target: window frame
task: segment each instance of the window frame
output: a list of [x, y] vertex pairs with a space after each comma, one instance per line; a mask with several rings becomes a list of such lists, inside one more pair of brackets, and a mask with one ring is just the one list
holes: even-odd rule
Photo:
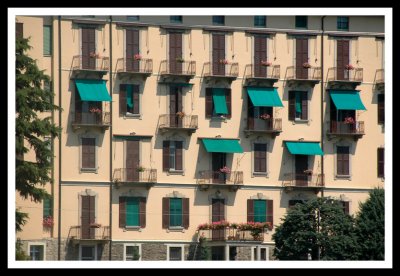
[[[79, 244], [79, 261], [97, 261], [97, 244]], [[93, 260], [82, 260], [82, 247], [94, 247], [94, 253]]]
[[[253, 208], [254, 212], [253, 219], [256, 224], [256, 222], [263, 223], [267, 222], [267, 201], [264, 199], [254, 199], [253, 202]], [[256, 202], [263, 202], [265, 206], [265, 213], [260, 215], [261, 214], [256, 215]], [[256, 221], [256, 216], [261, 218], [263, 217], [266, 219], [263, 221]]]
[[[377, 176], [378, 178], [382, 178], [382, 179], [386, 176], [384, 175], [385, 169], [385, 161], [384, 163], [385, 159], [384, 157], [385, 155], [385, 148], [383, 147], [378, 147], [377, 156]], [[379, 155], [379, 150], [382, 150], [383, 152], [383, 160], [381, 161], [380, 162]], [[382, 161], [383, 167], [383, 174], [380, 174], [379, 166]]]
[[212, 25], [223, 26], [225, 25], [225, 16], [212, 16]]
[[[180, 139], [170, 139], [165, 141], [169, 141], [169, 145], [168, 149], [169, 153], [169, 157], [168, 160], [169, 160], [168, 164], [169, 166], [167, 171], [165, 172], [170, 173], [172, 173], [183, 174], [185, 169], [184, 164], [185, 164], [184, 155], [184, 141]], [[182, 170], [176, 169], [176, 142], [178, 142], [182, 143], [182, 166]], [[171, 159], [172, 155], [174, 160], [173, 167], [172, 169], [171, 165]], [[171, 148], [175, 149], [174, 150], [172, 153]], [[173, 147], [170, 146], [173, 144]]]
[[[81, 135], [78, 137], [79, 141], [79, 163], [80, 173], [98, 173], [99, 166], [98, 165], [98, 147], [97, 142], [98, 144], [98, 139], [97, 135], [88, 135], [84, 134], [86, 135]], [[95, 139], [95, 146], [94, 144], [95, 150], [95, 167], [93, 168], [83, 168], [82, 166], [83, 160], [82, 156], [83, 152], [83, 139]]]
[[[52, 25], [43, 25], [43, 56], [46, 57], [51, 57], [53, 53], [53, 46], [52, 39], [53, 41], [52, 34], [53, 36], [52, 29]], [[50, 33], [49, 36], [49, 53], [45, 52], [45, 38], [44, 33], [46, 28], [49, 28]]]
[[[183, 228], [183, 198], [170, 198], [169, 201], [169, 229], [179, 229]], [[180, 225], [171, 225], [172, 217], [175, 216], [179, 216], [179, 214], [172, 214], [172, 210], [171, 208], [172, 204], [171, 204], [173, 200], [180, 200], [180, 207], [181, 211], [180, 216]]]
[[[384, 125], [385, 123], [385, 94], [378, 94], [377, 97], [377, 105], [378, 123], [380, 125]], [[382, 111], [379, 110], [383, 109], [382, 110]], [[380, 117], [382, 116], [383, 118]]]
[[[295, 16], [295, 28], [298, 29], [308, 29], [308, 16]], [[305, 26], [299, 26], [300, 24], [298, 23], [304, 23], [305, 21]]]
[[[124, 243], [123, 262], [124, 261], [142, 261], [142, 244], [140, 243]], [[126, 248], [128, 247], [138, 247], [139, 249], [139, 259], [137, 260], [127, 260]]]
[[[346, 179], [351, 180], [352, 172], [352, 157], [351, 151], [352, 153], [352, 149], [351, 145], [347, 144], [336, 144], [334, 145], [335, 155], [335, 160], [334, 164], [335, 168], [334, 169], [335, 179]], [[348, 147], [349, 151], [348, 155], [349, 157], [349, 165], [348, 170], [349, 168], [349, 174], [347, 175], [342, 175], [338, 174], [338, 147]]]
[[[181, 248], [181, 260], [178, 261], [184, 261], [185, 260], [184, 257], [185, 246], [182, 244], [167, 244], [167, 261], [175, 261], [175, 260], [170, 260], [170, 248]], [[176, 260], [177, 261], [179, 260]]]
[[[337, 30], [340, 31], [349, 31], [349, 16], [337, 16]], [[347, 25], [347, 28], [343, 27], [343, 26]]]
[[[295, 115], [293, 120], [291, 119], [289, 119], [290, 115], [290, 110], [288, 110], [288, 121], [289, 120], [293, 122], [308, 122], [310, 119], [310, 108], [309, 91], [301, 90], [291, 90], [290, 89], [289, 94], [294, 94], [294, 109], [295, 107], [294, 113]], [[296, 98], [297, 100], [296, 94], [300, 94], [300, 98], [301, 102], [300, 101], [301, 110], [300, 117], [297, 116], [296, 107]], [[303, 97], [304, 93], [306, 96], [307, 108], [307, 112], [305, 112], [302, 105]], [[306, 119], [303, 119], [301, 118], [303, 114], [304, 112], [305, 114]], [[290, 109], [290, 104], [289, 102], [289, 107], [288, 109]], [[291, 97], [289, 95], [289, 101]]]
[[[131, 228], [138, 229], [136, 228], [141, 228], [140, 223], [140, 198], [138, 197], [130, 196], [126, 196], [125, 203], [125, 211], [126, 209], [125, 218], [125, 227], [126, 229]], [[128, 214], [127, 210], [128, 206], [128, 201], [135, 201], [137, 205], [137, 211], [138, 209], [137, 218], [137, 225], [128, 225]]]
[[[267, 25], [266, 23], [267, 17], [265, 16], [254, 16], [254, 27], [264, 27], [264, 29]], [[261, 22], [262, 24], [259, 23]]]
[[[269, 174], [268, 157], [269, 157], [268, 150], [268, 142], [266, 141], [255, 141], [253, 142], [252, 143], [252, 175], [255, 176], [268, 176]], [[266, 165], [265, 167], [266, 171], [264, 172], [256, 172], [255, 169], [255, 151], [256, 144], [261, 144], [265, 145], [266, 149], [265, 152], [266, 156], [265, 159]]]
[[[269, 261], [269, 253], [270, 247], [268, 246], [252, 246], [251, 249], [251, 260], [254, 261]], [[261, 249], [265, 249], [266, 251], [266, 260], [262, 260], [260, 259], [261, 255]], [[255, 250], [256, 250], [257, 256], [255, 256], [254, 251]]]
[[[28, 253], [31, 258], [32, 261], [46, 261], [46, 243], [44, 242], [28, 242]], [[43, 259], [41, 260], [33, 260], [32, 258], [31, 251], [31, 247], [33, 247], [34, 246], [42, 246], [43, 248]]]

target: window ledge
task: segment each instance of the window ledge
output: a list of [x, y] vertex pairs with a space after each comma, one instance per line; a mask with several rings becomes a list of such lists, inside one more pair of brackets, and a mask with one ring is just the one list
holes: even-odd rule
[[124, 119], [142, 119], [142, 115], [140, 114], [127, 113], [124, 115]]
[[264, 177], [268, 178], [269, 176], [270, 175], [266, 172], [252, 172], [252, 177]]
[[167, 175], [182, 175], [184, 176], [185, 174], [184, 170], [168, 170], [167, 173]]
[[141, 232], [142, 230], [143, 229], [139, 226], [127, 226], [124, 228], [124, 232], [127, 231], [136, 231]]
[[335, 180], [349, 180], [350, 182], [351, 178], [351, 175], [335, 175]]
[[93, 169], [89, 168], [81, 168], [80, 171], [80, 173], [96, 173], [97, 175], [98, 171], [98, 170], [94, 168]]
[[170, 227], [167, 229], [167, 233], [172, 232], [180, 232], [184, 233], [185, 232], [185, 228], [181, 227]]
[[295, 123], [304, 124], [309, 124], [310, 121], [307, 119], [306, 120], [300, 119], [296, 119], [292, 121], [292, 124], [297, 124]]
[[228, 117], [213, 116], [212, 115], [211, 120], [217, 121], [221, 121], [226, 122], [228, 118]]

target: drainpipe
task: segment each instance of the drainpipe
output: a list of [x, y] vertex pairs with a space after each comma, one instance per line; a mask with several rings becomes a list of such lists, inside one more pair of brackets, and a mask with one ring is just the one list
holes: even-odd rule
[[[51, 193], [52, 198], [51, 203], [51, 215], [54, 220], [54, 138], [52, 135], [51, 140], [51, 152], [53, 156], [51, 158]], [[51, 83], [50, 90], [54, 93], [54, 45], [53, 41], [55, 36], [54, 35], [54, 16], [51, 16], [52, 30], [51, 28], [52, 32], [51, 39], [52, 37], [51, 44], [52, 53], [51, 58]], [[54, 124], [54, 111], [52, 108], [51, 113], [51, 124]], [[52, 227], [50, 237], [54, 239], [54, 231]], [[51, 98], [51, 104], [54, 104], [54, 95]]]
[[[61, 260], [61, 175], [62, 177], [61, 170], [61, 155], [62, 135], [62, 130], [59, 136], [59, 147], [58, 158], [59, 162], [58, 167], [59, 165], [58, 172], [59, 170], [58, 181], [58, 260]], [[61, 67], [61, 16], [58, 16], [58, 65], [59, 69], [58, 80], [59, 84], [58, 91], [58, 96], [59, 100], [58, 104], [59, 108], [59, 124], [61, 127], [62, 117], [62, 113], [61, 106], [62, 108], [61, 84], [61, 80], [62, 74]]]
[[[324, 150], [324, 83], [323, 79], [324, 73], [324, 20], [325, 16], [321, 16], [321, 27], [322, 31], [321, 40], [321, 146], [323, 152]], [[322, 155], [321, 158], [321, 172], [323, 181], [323, 185], [321, 191], [321, 197], [325, 196], [324, 195], [325, 176], [324, 173], [324, 155]]]
[[[109, 259], [111, 262], [112, 244], [112, 187], [112, 167], [113, 169], [112, 162], [112, 101], [110, 103], [110, 128], [109, 132], [110, 136], [110, 169], [109, 173], [110, 173], [109, 195], [109, 240], [110, 238], [109, 247]], [[110, 53], [109, 66], [109, 76], [110, 74], [109, 88], [111, 99], [112, 99], [112, 63], [112, 16], [110, 16], [109, 19], [109, 49]]]

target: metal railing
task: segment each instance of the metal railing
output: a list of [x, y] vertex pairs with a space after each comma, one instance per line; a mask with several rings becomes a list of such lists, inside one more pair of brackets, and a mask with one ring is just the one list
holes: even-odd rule
[[238, 63], [231, 63], [227, 64], [216, 62], [207, 62], [205, 63], [204, 64], [204, 76], [207, 77], [217, 76], [234, 77], [238, 77]]
[[232, 171], [229, 173], [223, 173], [219, 171], [212, 171], [206, 170], [208, 171], [200, 171], [198, 172], [198, 176], [197, 183], [200, 184], [235, 184], [233, 185], [243, 184], [243, 172], [241, 171]]
[[265, 119], [251, 118], [247, 118], [247, 129], [245, 130], [252, 131], [272, 131], [270, 132], [277, 131], [282, 131], [282, 119], [280, 118], [270, 118], [263, 120]]
[[144, 58], [137, 60], [133, 58], [119, 58], [117, 61], [116, 71], [119, 72], [140, 73], [146, 73], [151, 74], [153, 71], [153, 60]]
[[110, 126], [111, 122], [110, 116], [110, 112], [106, 112], [102, 111], [103, 112], [93, 112], [95, 113], [89, 112], [74, 112], [73, 119], [73, 123], [71, 124], [78, 125], [83, 125], [106, 126]]
[[108, 226], [102, 226], [94, 225], [94, 227], [90, 225], [85, 226], [79, 225], [81, 226], [71, 226], [69, 232], [68, 238], [71, 239], [84, 240], [82, 239], [97, 240], [106, 240], [110, 238], [110, 227]]
[[205, 230], [199, 230], [199, 235], [209, 241], [260, 241], [264, 241], [264, 231], [241, 230], [230, 227], [226, 227], [228, 228], [212, 230], [211, 229]]
[[148, 183], [156, 183], [157, 181], [157, 169], [146, 169], [142, 167], [138, 167], [136, 168], [120, 168], [114, 169], [113, 177], [113, 181], [118, 182], [127, 182]]
[[365, 134], [364, 123], [363, 121], [357, 121], [353, 123], [347, 123], [343, 122], [331, 121], [330, 124], [330, 133], [335, 134]]
[[181, 128], [186, 129], [184, 128], [193, 129], [197, 129], [198, 127], [198, 115], [189, 115], [179, 116], [175, 114], [161, 114], [159, 118], [159, 127], [162, 128]]
[[160, 74], [163, 75], [167, 74], [170, 75], [189, 75], [194, 76], [196, 73], [196, 61], [187, 61], [167, 60], [162, 60], [161, 63], [160, 70]]
[[72, 69], [75, 70], [85, 70], [104, 71], [108, 71], [109, 69], [109, 57], [97, 57], [99, 56], [94, 57], [90, 57], [85, 61], [83, 60], [83, 56], [81, 55], [75, 55], [74, 57], [73, 55]]
[[279, 79], [280, 77], [280, 65], [262, 66], [263, 65], [257, 66], [253, 64], [248, 64], [245, 69], [246, 75], [245, 73], [246, 78], [256, 78], [275, 79]]
[[323, 187], [324, 185], [324, 177], [322, 174], [302, 173], [285, 173], [284, 175], [283, 186], [288, 187]]
[[377, 69], [376, 71], [375, 82], [378, 84], [384, 83], [385, 82], [385, 78], [384, 69]]
[[[301, 68], [299, 68], [299, 69], [294, 66], [290, 66], [288, 67], [287, 68], [287, 79], [290, 80], [320, 80], [321, 78], [321, 67]], [[300, 71], [304, 72], [302, 71], [304, 70], [308, 71], [303, 76], [303, 73], [297, 73]]]
[[363, 80], [363, 68], [355, 68], [352, 70], [342, 69], [344, 70], [338, 70], [337, 67], [332, 67], [328, 69], [328, 81], [343, 81], [362, 82]]

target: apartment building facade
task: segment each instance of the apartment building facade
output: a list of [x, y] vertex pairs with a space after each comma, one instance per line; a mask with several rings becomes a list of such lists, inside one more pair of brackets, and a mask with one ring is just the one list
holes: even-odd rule
[[[196, 253], [199, 236], [204, 236], [210, 243], [213, 260], [273, 260], [273, 242], [271, 238], [276, 225], [292, 205], [318, 196], [330, 196], [342, 201], [344, 211], [352, 215], [358, 211], [358, 204], [366, 199], [369, 191], [375, 187], [384, 187], [384, 16], [275, 16], [40, 16], [16, 16], [16, 34], [30, 39], [31, 49], [29, 53], [52, 80], [48, 86], [56, 93], [53, 101], [63, 109], [51, 115], [55, 123], [62, 127], [62, 134], [51, 143], [54, 150], [53, 167], [54, 184], [46, 186], [53, 200], [38, 204], [16, 197], [17, 207], [29, 213], [30, 219], [18, 236], [23, 241], [25, 251], [37, 260], [133, 260], [138, 252], [140, 260], [191, 260]], [[259, 222], [272, 225], [260, 234], [235, 226], [219, 229], [198, 228], [202, 223], [217, 224], [221, 221], [233, 223]], [[35, 157], [27, 153], [26, 159]]]

